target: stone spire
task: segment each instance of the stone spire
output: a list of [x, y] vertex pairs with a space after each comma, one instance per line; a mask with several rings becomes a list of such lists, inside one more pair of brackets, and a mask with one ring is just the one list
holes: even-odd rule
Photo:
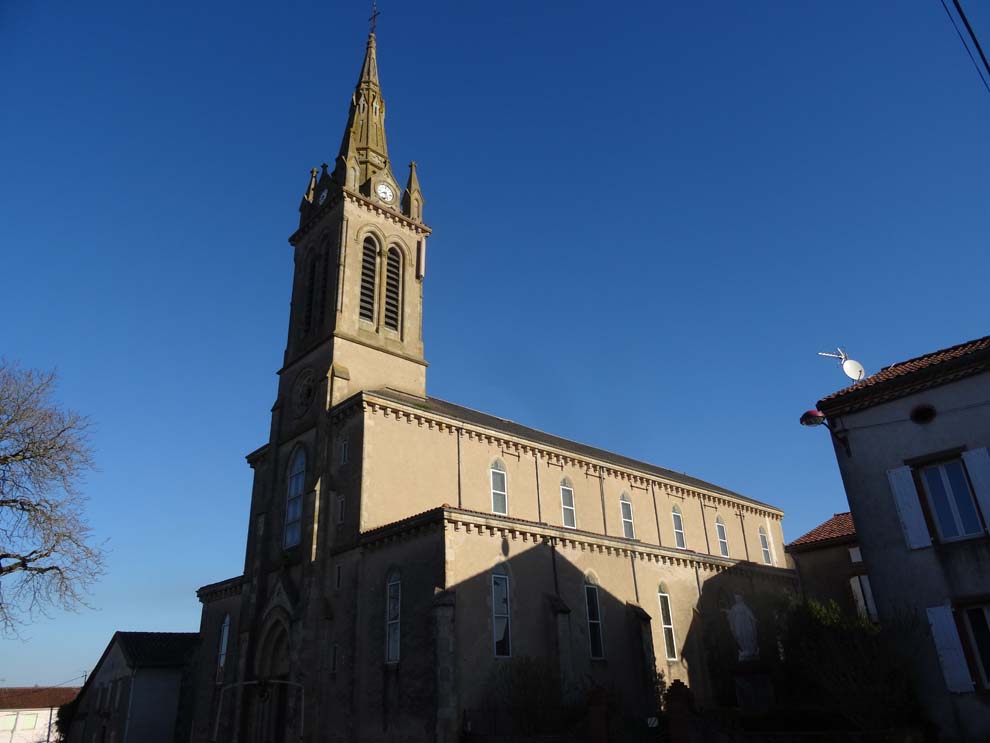
[[407, 184], [402, 197], [402, 210], [405, 215], [419, 222], [423, 222], [422, 210], [424, 201], [418, 179], [415, 160], [409, 163], [410, 172]]
[[370, 32], [360, 75], [351, 102], [347, 124], [334, 171], [334, 179], [348, 189], [362, 193], [368, 197], [371, 193], [371, 179], [382, 171], [390, 171], [384, 123], [385, 111], [378, 75], [375, 34]]

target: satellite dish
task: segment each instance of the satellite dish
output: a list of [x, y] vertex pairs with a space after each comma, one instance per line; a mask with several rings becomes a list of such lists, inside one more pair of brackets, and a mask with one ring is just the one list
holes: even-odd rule
[[851, 379], [855, 381], [859, 381], [865, 377], [865, 369], [861, 363], [853, 359], [848, 358], [841, 363], [843, 372]]
[[865, 369], [861, 363], [849, 357], [840, 346], [833, 355], [833, 353], [818, 352], [819, 357], [820, 356], [838, 359], [840, 365], [846, 376], [855, 381], [861, 381], [865, 376]]

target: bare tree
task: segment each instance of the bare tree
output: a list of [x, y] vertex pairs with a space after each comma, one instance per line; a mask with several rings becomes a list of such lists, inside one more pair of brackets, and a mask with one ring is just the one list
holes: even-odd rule
[[94, 465], [87, 437], [88, 419], [61, 407], [52, 399], [56, 373], [25, 370], [0, 359], [0, 632], [11, 635], [23, 623], [53, 607], [72, 609], [85, 604], [85, 592], [103, 572], [103, 549], [90, 545], [91, 531], [83, 516], [85, 500], [78, 488], [84, 473]]

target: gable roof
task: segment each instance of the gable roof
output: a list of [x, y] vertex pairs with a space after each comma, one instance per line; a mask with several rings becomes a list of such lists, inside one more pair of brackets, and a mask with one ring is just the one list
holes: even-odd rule
[[775, 511], [780, 509], [708, 482], [625, 456], [560, 437], [501, 418], [433, 397], [421, 398], [387, 388], [370, 392], [376, 396], [428, 412], [498, 431], [510, 435], [623, 467], [648, 473], [682, 485], [724, 495]]
[[932, 352], [885, 367], [878, 372], [848, 387], [827, 396], [818, 402], [818, 408], [827, 415], [839, 415], [864, 409], [878, 404], [973, 375], [990, 369], [990, 335]]
[[856, 536], [856, 529], [850, 512], [836, 513], [832, 518], [819, 525], [800, 537], [792, 541], [785, 549], [789, 550], [793, 547], [799, 547], [807, 545], [817, 545], [823, 542]]
[[132, 632], [117, 631], [113, 638], [119, 643], [131, 666], [136, 667], [166, 667], [181, 666], [185, 664], [189, 656], [195, 649], [199, 641], [198, 633]]
[[56, 708], [73, 700], [79, 692], [80, 687], [0, 687], [0, 710], [21, 709], [43, 709]]

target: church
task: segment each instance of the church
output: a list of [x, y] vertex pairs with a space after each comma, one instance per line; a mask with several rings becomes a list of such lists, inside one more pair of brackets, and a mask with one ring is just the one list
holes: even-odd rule
[[657, 715], [660, 684], [683, 680], [701, 702], [715, 694], [702, 619], [706, 612], [724, 624], [733, 599], [794, 591], [797, 579], [783, 551], [782, 510], [702, 480], [553, 435], [427, 395], [422, 317], [429, 235], [415, 162], [401, 188], [389, 157], [374, 32], [370, 33], [337, 158], [332, 168], [314, 169], [302, 199], [298, 229], [288, 238], [295, 251], [289, 328], [267, 442], [246, 457], [253, 476], [243, 575], [201, 587], [201, 655], [194, 672], [192, 741], [286, 742], [291, 741], [454, 741], [487, 734], [511, 735], [605, 723], [611, 740], [635, 739], [615, 730], [646, 730]]

